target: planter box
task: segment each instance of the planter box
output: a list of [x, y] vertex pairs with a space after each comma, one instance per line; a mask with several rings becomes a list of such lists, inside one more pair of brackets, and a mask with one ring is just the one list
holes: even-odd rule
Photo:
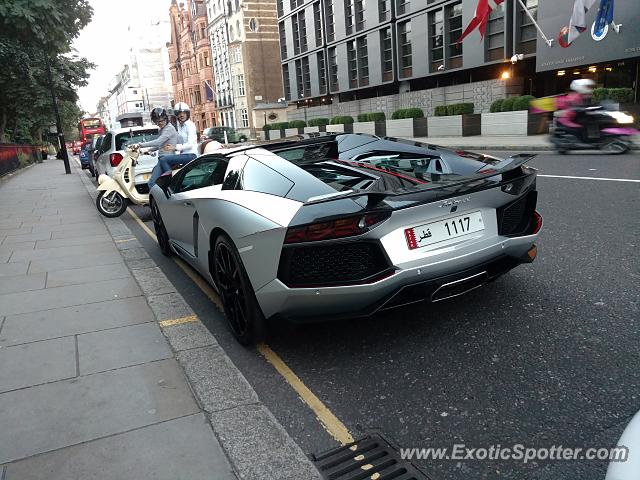
[[287, 137], [292, 136], [296, 136], [299, 134], [305, 133], [304, 132], [304, 128], [289, 128], [284, 130], [286, 138]]
[[467, 114], [463, 115], [457, 115], [437, 117], [428, 117], [428, 132], [431, 137], [464, 136], [472, 136], [481, 134], [481, 114]]
[[304, 129], [304, 133], [313, 133], [326, 132], [326, 126], [324, 125], [320, 126], [306, 127]]
[[339, 133], [353, 133], [353, 124], [338, 124], [336, 125], [327, 125], [326, 128], [326, 132]]
[[371, 121], [369, 122], [354, 122], [353, 127], [353, 133], [361, 133], [380, 136], [386, 136], [386, 121]]
[[386, 136], [393, 137], [426, 137], [428, 132], [427, 123], [428, 118], [415, 118], [409, 119], [386, 120]]
[[547, 133], [548, 129], [548, 120], [545, 115], [530, 114], [527, 110], [521, 111], [486, 113], [482, 113], [481, 131], [483, 136], [520, 136], [533, 135]]
[[270, 130], [266, 133], [268, 133], [268, 139], [271, 140], [275, 140], [279, 139], [283, 137], [283, 131], [281, 130]]

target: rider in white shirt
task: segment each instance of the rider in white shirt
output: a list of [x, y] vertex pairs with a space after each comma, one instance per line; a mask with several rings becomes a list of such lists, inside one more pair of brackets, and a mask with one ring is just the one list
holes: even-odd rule
[[175, 151], [175, 154], [166, 154], [160, 157], [149, 181], [149, 189], [153, 186], [158, 177], [164, 173], [171, 170], [173, 165], [183, 165], [191, 161], [197, 157], [198, 144], [196, 127], [193, 121], [190, 120], [190, 108], [185, 102], [181, 102], [175, 105], [174, 110], [178, 120], [177, 137], [177, 145], [165, 145], [164, 151]]

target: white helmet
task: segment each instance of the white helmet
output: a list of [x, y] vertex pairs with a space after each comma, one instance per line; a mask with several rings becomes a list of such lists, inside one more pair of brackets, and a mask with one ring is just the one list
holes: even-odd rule
[[595, 86], [595, 82], [590, 79], [578, 79], [572, 81], [570, 85], [571, 90], [581, 94], [592, 94], [593, 90]]
[[190, 107], [184, 102], [178, 102], [174, 107], [174, 112], [177, 114], [181, 112], [190, 112]]

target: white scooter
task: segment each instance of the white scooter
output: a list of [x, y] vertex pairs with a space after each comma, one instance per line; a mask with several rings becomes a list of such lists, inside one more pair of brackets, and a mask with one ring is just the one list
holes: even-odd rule
[[125, 156], [115, 170], [112, 177], [102, 173], [98, 178], [98, 185], [97, 189], [99, 192], [96, 202], [96, 206], [99, 212], [106, 217], [112, 218], [117, 217], [123, 214], [127, 208], [129, 202], [139, 205], [149, 205], [149, 193], [143, 194], [137, 192], [134, 181], [135, 177], [135, 166], [140, 153], [140, 148], [136, 145], [131, 145], [126, 147]]

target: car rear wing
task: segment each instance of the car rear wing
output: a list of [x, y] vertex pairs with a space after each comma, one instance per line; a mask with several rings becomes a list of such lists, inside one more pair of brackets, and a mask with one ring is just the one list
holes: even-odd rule
[[[513, 176], [505, 175], [517, 170], [537, 155], [535, 154], [517, 154], [506, 158], [495, 164], [489, 164], [476, 172], [477, 174], [470, 177], [460, 178], [460, 175], [430, 174], [430, 182], [418, 188], [403, 189], [392, 191], [364, 191], [348, 190], [309, 198], [303, 205], [315, 205], [340, 200], [367, 197], [367, 206], [371, 207], [377, 205], [385, 199], [391, 197], [414, 196], [426, 193], [432, 202], [441, 198], [454, 196], [467, 189], [478, 190], [495, 187], [513, 179]], [[502, 179], [497, 182], [486, 182], [490, 179], [499, 175], [508, 176], [509, 180]]]

